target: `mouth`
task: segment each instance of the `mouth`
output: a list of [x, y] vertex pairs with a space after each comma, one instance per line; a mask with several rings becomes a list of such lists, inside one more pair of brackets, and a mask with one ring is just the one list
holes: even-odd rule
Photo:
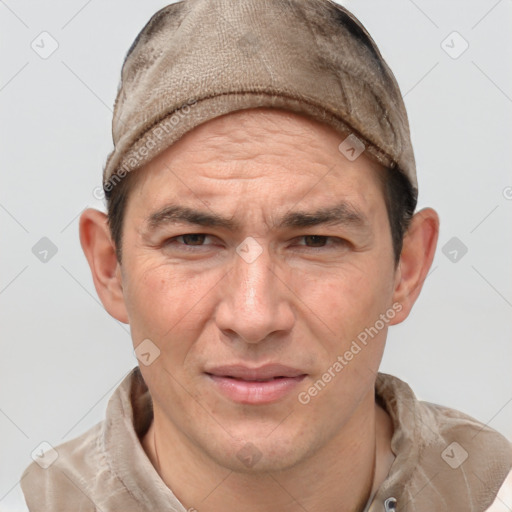
[[[291, 377], [280, 376], [264, 379], [251, 379], [241, 378], [230, 376], [219, 376], [222, 377], [237, 380], [248, 382], [268, 382], [273, 380], [290, 378]], [[212, 375], [213, 377], [213, 374], [209, 374]]]
[[242, 404], [268, 404], [284, 398], [308, 375], [303, 371], [283, 365], [273, 364], [255, 368], [251, 368], [241, 365], [222, 366], [210, 369], [204, 372], [217, 391], [229, 399]]

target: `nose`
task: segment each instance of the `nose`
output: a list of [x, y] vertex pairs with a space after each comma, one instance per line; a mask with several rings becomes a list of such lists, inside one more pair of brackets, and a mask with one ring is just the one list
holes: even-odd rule
[[223, 280], [221, 290], [222, 296], [216, 311], [216, 322], [219, 329], [227, 336], [232, 339], [240, 339], [247, 343], [256, 344], [268, 339], [272, 335], [276, 335], [290, 332], [294, 324], [295, 318], [291, 301], [293, 294], [283, 278], [277, 275], [276, 269], [268, 250], [264, 250], [255, 258], [244, 258], [243, 252], [235, 253], [232, 267]]

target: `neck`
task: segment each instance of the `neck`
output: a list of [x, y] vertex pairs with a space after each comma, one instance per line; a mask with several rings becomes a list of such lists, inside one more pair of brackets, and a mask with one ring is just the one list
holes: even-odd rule
[[373, 390], [367, 396], [353, 416], [334, 438], [308, 459], [284, 471], [257, 473], [238, 473], [217, 464], [206, 456], [199, 454], [188, 438], [168, 424], [156, 408], [152, 424], [142, 441], [144, 449], [162, 479], [186, 508], [195, 509], [205, 512], [219, 512], [223, 510], [237, 510], [241, 512], [264, 512], [278, 509], [287, 512], [302, 510], [318, 510], [342, 512], [354, 512], [363, 511], [370, 495], [378, 488], [386, 476], [394, 458], [390, 449], [390, 441], [392, 434], [392, 423], [386, 412], [375, 403]]

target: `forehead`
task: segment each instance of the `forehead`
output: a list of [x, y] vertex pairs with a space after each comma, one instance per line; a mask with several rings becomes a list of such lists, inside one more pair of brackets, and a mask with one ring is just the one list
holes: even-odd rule
[[133, 194], [148, 206], [156, 205], [172, 196], [187, 201], [215, 201], [216, 197], [232, 196], [233, 203], [241, 196], [249, 197], [261, 195], [264, 189], [267, 202], [297, 201], [302, 197], [305, 202], [317, 202], [346, 196], [368, 208], [377, 200], [383, 200], [381, 182], [378, 174], [383, 172], [382, 166], [362, 154], [351, 162], [339, 149], [339, 145], [349, 134], [340, 134], [328, 126], [301, 115], [286, 111], [265, 108], [241, 111], [217, 118], [197, 127], [134, 174]]

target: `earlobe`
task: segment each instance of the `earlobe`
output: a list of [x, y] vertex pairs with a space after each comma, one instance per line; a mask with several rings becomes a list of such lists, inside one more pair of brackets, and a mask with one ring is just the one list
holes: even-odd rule
[[80, 239], [81, 245], [90, 267], [95, 287], [101, 301], [109, 314], [123, 323], [128, 323], [128, 317], [124, 301], [120, 268], [116, 253], [114, 244], [111, 238], [106, 214], [94, 209], [85, 209], [80, 218]]
[[393, 320], [392, 324], [398, 324], [407, 318], [421, 290], [430, 268], [435, 254], [439, 232], [439, 216], [432, 208], [425, 208], [414, 215], [403, 242], [403, 247], [396, 275], [393, 301], [402, 305], [401, 311]]

